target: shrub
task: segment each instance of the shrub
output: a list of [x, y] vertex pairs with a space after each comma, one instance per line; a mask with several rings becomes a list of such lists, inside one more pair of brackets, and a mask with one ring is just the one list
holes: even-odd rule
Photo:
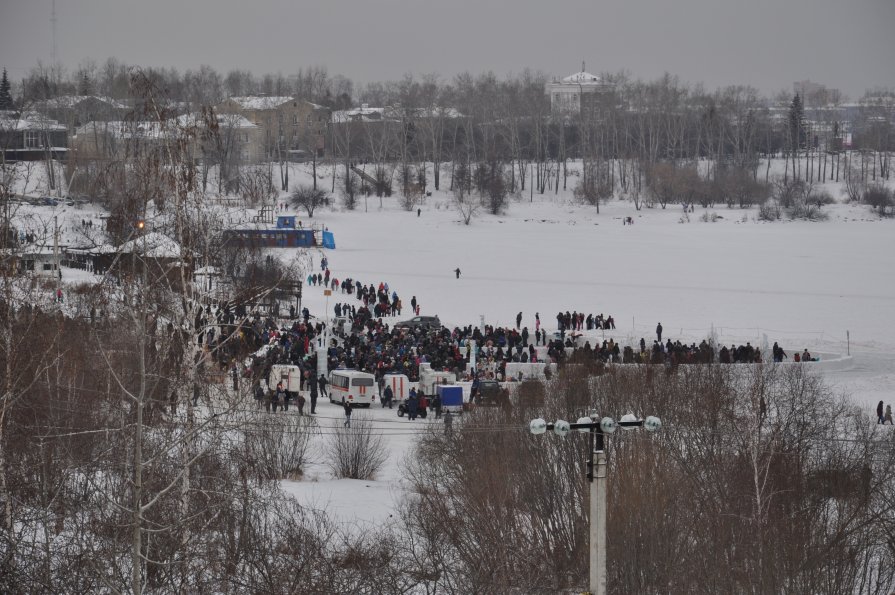
[[836, 204], [836, 200], [828, 191], [824, 190], [820, 190], [810, 195], [810, 202], [819, 206], [827, 205]]
[[828, 220], [828, 214], [822, 210], [820, 206], [815, 203], [809, 203], [797, 202], [785, 211], [790, 219], [805, 219], [815, 221]]
[[327, 450], [326, 464], [336, 478], [363, 479], [371, 479], [382, 467], [387, 459], [388, 454], [384, 440], [381, 434], [373, 429], [372, 420], [368, 417], [359, 415], [355, 412], [352, 418], [350, 428], [337, 428], [331, 436]]
[[312, 418], [296, 415], [285, 414], [281, 415], [264, 416], [262, 420], [251, 420], [245, 430], [245, 448], [248, 467], [254, 470], [260, 480], [296, 479], [303, 474], [303, 468], [308, 461], [308, 445], [311, 432], [316, 425]]
[[870, 186], [864, 191], [863, 198], [863, 202], [873, 208], [878, 210], [879, 215], [882, 217], [892, 214], [892, 208], [895, 203], [895, 193], [881, 184], [875, 184]]
[[584, 203], [596, 206], [599, 213], [599, 205], [601, 201], [605, 201], [612, 197], [613, 191], [611, 174], [608, 163], [596, 163], [590, 162], [585, 167], [584, 171], [585, 175], [581, 176], [574, 190], [574, 194], [575, 198]]
[[779, 204], [776, 200], [771, 199], [763, 203], [759, 206], [758, 219], [766, 221], [778, 221], [782, 216], [782, 210]]

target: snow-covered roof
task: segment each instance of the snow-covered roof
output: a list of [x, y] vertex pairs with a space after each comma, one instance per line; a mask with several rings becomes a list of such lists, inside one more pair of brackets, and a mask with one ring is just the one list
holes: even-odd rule
[[135, 138], [158, 139], [164, 137], [165, 133], [160, 123], [156, 121], [91, 121], [75, 129], [75, 136], [82, 134], [107, 134], [117, 138]]
[[584, 71], [581, 71], [563, 78], [561, 83], [570, 84], [602, 84], [602, 80], [600, 77]]
[[109, 107], [115, 109], [127, 109], [126, 105], [110, 97], [91, 95], [64, 95], [46, 101], [46, 107], [50, 109], [68, 108], [72, 108], [83, 102], [91, 99], [108, 104]]
[[333, 123], [342, 123], [354, 121], [361, 121], [374, 122], [383, 120], [384, 114], [386, 108], [380, 107], [360, 107], [346, 110], [339, 110], [332, 112], [331, 119]]
[[228, 98], [233, 102], [237, 104], [241, 109], [252, 110], [267, 110], [274, 109], [286, 103], [295, 101], [294, 97], [286, 96], [238, 96]]
[[[255, 124], [240, 115], [236, 114], [217, 113], [215, 115], [219, 126], [224, 126], [230, 128], [249, 129], [258, 128]], [[177, 125], [182, 127], [197, 126], [202, 127], [205, 125], [205, 121], [201, 114], [197, 112], [181, 115], [174, 119]]]
[[131, 240], [119, 246], [115, 251], [122, 254], [136, 253], [151, 258], [180, 258], [181, 254], [181, 247], [177, 242], [165, 235], [158, 232], [150, 232], [142, 236]]
[[420, 108], [407, 108], [399, 106], [371, 107], [365, 105], [357, 108], [332, 112], [332, 123], [339, 123], [358, 121], [375, 122], [387, 120], [399, 120], [404, 117], [421, 119], [441, 117], [450, 119], [464, 117], [457, 109], [450, 107], [433, 106]]
[[[464, 117], [458, 110], [452, 107], [434, 106], [419, 108], [406, 108], [404, 111], [407, 116], [418, 118], [436, 118], [438, 117], [452, 119]], [[399, 112], [402, 108], [386, 108], [391, 111]]]
[[36, 112], [26, 112], [19, 114], [12, 112], [3, 112], [0, 116], [0, 129], [7, 131], [48, 130], [66, 130], [65, 126], [60, 124], [56, 121]]
[[117, 252], [116, 248], [110, 244], [103, 244], [89, 250], [92, 254], [113, 254]]

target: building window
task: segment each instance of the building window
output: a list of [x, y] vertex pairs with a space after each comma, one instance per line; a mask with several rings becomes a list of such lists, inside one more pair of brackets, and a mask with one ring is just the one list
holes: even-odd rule
[[25, 148], [40, 148], [41, 144], [40, 139], [40, 133], [37, 131], [25, 131]]
[[295, 126], [296, 125], [299, 123], [299, 118], [297, 114], [293, 114], [292, 122]]
[[306, 124], [309, 128], [310, 127], [312, 122], [312, 118], [311, 114], [308, 114], [306, 118]]

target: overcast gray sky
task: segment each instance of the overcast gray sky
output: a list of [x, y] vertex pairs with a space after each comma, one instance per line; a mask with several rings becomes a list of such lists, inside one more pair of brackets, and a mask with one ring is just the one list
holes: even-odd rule
[[[320, 65], [360, 82], [397, 79], [406, 73], [437, 73], [446, 79], [463, 70], [475, 73], [491, 70], [501, 76], [528, 67], [561, 77], [578, 70], [583, 59], [591, 72], [627, 70], [636, 78], [652, 79], [667, 71], [691, 82], [703, 82], [709, 89], [728, 84], [750, 84], [767, 93], [792, 88], [792, 81], [808, 79], [838, 88], [854, 98], [873, 86], [895, 87], [895, 0], [266, 0], [57, 0], [57, 45], [60, 62], [71, 69], [88, 57], [100, 62], [112, 55], [129, 64], [178, 67], [181, 71], [207, 63], [224, 73], [231, 68], [249, 69], [258, 74], [273, 72], [293, 73], [300, 67]], [[0, 63], [17, 79], [39, 60], [49, 62], [52, 46], [50, 15], [52, 0], [0, 0]]]

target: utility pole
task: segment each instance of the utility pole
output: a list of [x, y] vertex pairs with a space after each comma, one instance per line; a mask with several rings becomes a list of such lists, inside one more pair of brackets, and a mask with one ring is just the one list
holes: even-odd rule
[[596, 412], [587, 417], [581, 417], [574, 424], [560, 419], [553, 423], [547, 423], [542, 417], [530, 421], [530, 433], [537, 435], [551, 430], [560, 437], [564, 437], [572, 430], [590, 434], [589, 457], [587, 463], [587, 478], [590, 483], [589, 530], [589, 595], [606, 595], [606, 551], [607, 463], [604, 445], [606, 435], [614, 433], [619, 426], [628, 431], [641, 427], [652, 433], [662, 428], [660, 418], [649, 416], [645, 420], [639, 419], [632, 413], [626, 414], [617, 422], [609, 417], [599, 418]]
[[56, 278], [56, 297], [58, 300], [59, 292], [61, 288], [61, 272], [59, 258], [59, 253], [58, 238], [59, 234], [58, 221], [58, 216], [54, 215], [54, 266], [55, 264], [54, 275]]

